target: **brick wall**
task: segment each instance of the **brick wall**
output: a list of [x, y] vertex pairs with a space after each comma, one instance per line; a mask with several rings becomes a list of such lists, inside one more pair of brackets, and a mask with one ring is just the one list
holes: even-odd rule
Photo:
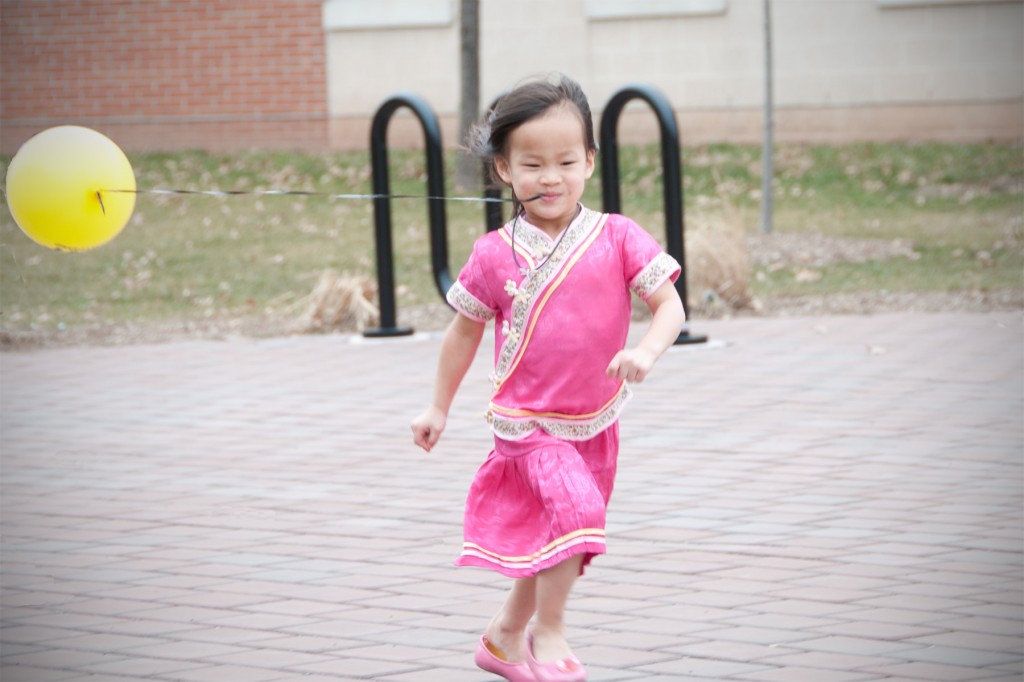
[[35, 132], [61, 123], [74, 123], [96, 128], [130, 150], [194, 147], [221, 149], [255, 146], [277, 148], [321, 148], [327, 141], [327, 77], [320, 0], [3, 0], [0, 4], [0, 150], [10, 153]]

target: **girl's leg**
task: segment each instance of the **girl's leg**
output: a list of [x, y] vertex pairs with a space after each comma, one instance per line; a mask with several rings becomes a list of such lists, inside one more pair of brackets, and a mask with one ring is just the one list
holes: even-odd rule
[[572, 654], [564, 635], [564, 616], [565, 606], [571, 589], [580, 572], [584, 555], [580, 554], [538, 573], [536, 591], [537, 618], [533, 630], [533, 656], [538, 662], [547, 663], [568, 657]]
[[525, 662], [525, 630], [535, 611], [537, 600], [537, 576], [516, 580], [501, 610], [495, 615], [487, 629], [487, 639], [503, 653], [508, 662]]

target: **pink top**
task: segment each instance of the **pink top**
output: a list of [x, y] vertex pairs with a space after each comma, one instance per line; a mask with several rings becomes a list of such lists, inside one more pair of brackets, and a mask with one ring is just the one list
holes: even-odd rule
[[458, 312], [476, 321], [495, 319], [495, 370], [490, 379], [495, 387], [487, 417], [496, 436], [506, 440], [519, 440], [539, 429], [566, 440], [588, 440], [614, 422], [630, 394], [625, 383], [604, 374], [610, 360], [625, 346], [631, 314], [631, 290], [645, 300], [665, 282], [679, 277], [682, 268], [650, 235], [628, 217], [583, 209], [557, 241], [520, 217], [515, 229], [515, 249], [522, 271], [513, 257], [512, 223], [477, 240], [471, 255], [446, 297]]

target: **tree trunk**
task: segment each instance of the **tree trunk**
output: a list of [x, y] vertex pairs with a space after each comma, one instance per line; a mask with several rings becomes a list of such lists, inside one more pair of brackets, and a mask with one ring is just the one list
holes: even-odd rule
[[774, 174], [773, 165], [773, 132], [774, 122], [772, 44], [771, 5], [771, 0], [764, 0], [765, 78], [765, 92], [764, 115], [762, 188], [761, 219], [761, 231], [770, 234], [773, 230], [773, 203], [774, 197], [773, 178]]
[[[479, 0], [461, 0], [460, 26], [461, 78], [461, 87], [459, 125], [459, 147], [465, 146], [469, 129], [477, 121], [479, 114]], [[460, 191], [471, 191], [478, 188], [480, 180], [480, 162], [460, 148], [457, 162], [456, 183]]]

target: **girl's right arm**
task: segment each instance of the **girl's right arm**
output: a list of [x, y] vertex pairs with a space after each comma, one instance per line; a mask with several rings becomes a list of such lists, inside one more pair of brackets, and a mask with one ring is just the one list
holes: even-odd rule
[[461, 314], [457, 314], [448, 329], [443, 340], [437, 372], [433, 401], [420, 416], [414, 419], [411, 426], [415, 444], [429, 452], [438, 441], [445, 427], [448, 413], [458, 387], [471, 365], [485, 329], [485, 323], [475, 321]]

